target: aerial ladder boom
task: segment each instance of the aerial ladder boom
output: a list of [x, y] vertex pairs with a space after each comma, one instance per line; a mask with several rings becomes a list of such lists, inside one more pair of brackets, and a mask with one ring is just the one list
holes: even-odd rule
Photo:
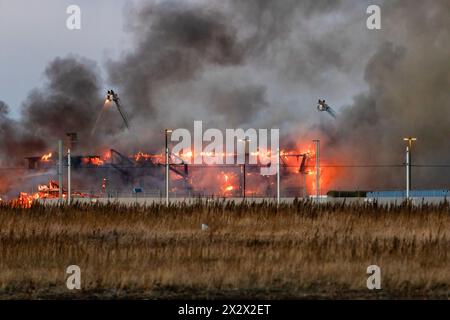
[[106, 97], [107, 101], [112, 101], [115, 103], [118, 110], [122, 118], [127, 129], [129, 130], [129, 123], [127, 118], [123, 110], [122, 109], [118, 95], [112, 90], [108, 90], [107, 95]]

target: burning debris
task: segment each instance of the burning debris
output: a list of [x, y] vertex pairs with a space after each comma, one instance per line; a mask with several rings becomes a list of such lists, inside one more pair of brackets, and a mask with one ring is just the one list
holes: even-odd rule
[[52, 156], [52, 153], [48, 153], [48, 154], [43, 155], [41, 158], [42, 161], [49, 161]]
[[105, 164], [104, 160], [102, 160], [100, 156], [87, 156], [85, 157], [81, 157], [81, 161], [86, 165], [101, 166]]
[[[60, 188], [57, 182], [50, 180], [48, 184], [42, 184], [37, 187], [38, 191], [30, 194], [25, 192], [20, 192], [18, 197], [12, 200], [10, 203], [12, 207], [29, 208], [32, 206], [33, 202], [38, 200], [53, 199], [59, 199]], [[72, 192], [71, 195], [75, 198], [94, 198], [97, 196], [79, 192]], [[65, 199], [67, 198], [67, 191], [63, 187], [62, 192], [62, 198]]]

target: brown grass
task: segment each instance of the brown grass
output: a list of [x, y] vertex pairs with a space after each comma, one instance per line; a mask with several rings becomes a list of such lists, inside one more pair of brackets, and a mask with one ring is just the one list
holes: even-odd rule
[[[52, 207], [34, 206], [30, 209], [0, 208], [0, 299], [69, 298], [301, 298], [450, 298], [450, 205], [412, 207], [405, 204], [399, 206], [359, 205], [315, 205], [309, 202], [296, 201], [293, 205], [274, 206], [267, 204], [238, 204], [219, 202], [207, 204], [138, 207], [128, 207], [117, 205], [75, 205], [71, 207]], [[82, 290], [69, 291], [65, 286], [66, 267], [72, 264], [79, 265], [82, 271]], [[366, 267], [372, 264], [380, 265], [382, 273], [382, 291], [369, 291], [366, 286]], [[201, 230], [201, 223], [206, 223], [211, 227], [206, 231]]]

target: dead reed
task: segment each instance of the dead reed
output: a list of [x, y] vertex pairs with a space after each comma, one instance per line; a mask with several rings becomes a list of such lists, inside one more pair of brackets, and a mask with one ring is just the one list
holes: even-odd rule
[[[308, 201], [298, 201], [278, 207], [267, 203], [258, 204], [249, 202], [241, 204], [222, 201], [209, 203], [140, 206], [106, 205], [97, 204], [47, 207], [35, 205], [30, 210], [0, 206], [0, 299], [69, 298], [357, 298], [448, 298], [450, 293], [450, 204], [413, 206], [407, 204], [393, 205], [365, 204], [328, 204], [316, 205]], [[65, 286], [66, 267], [72, 264], [80, 266], [82, 273], [82, 290], [70, 291]], [[369, 291], [366, 286], [366, 267], [373, 264], [380, 266], [382, 274], [382, 291]], [[202, 222], [210, 225], [207, 231], [201, 229]]]

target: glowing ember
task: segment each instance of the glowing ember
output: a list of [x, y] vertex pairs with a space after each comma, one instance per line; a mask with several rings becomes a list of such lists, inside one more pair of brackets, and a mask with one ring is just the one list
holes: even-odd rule
[[94, 157], [90, 159], [90, 163], [94, 165], [99, 166], [104, 164], [104, 161], [99, 157]]
[[134, 160], [138, 162], [141, 161], [149, 161], [159, 163], [164, 163], [164, 155], [160, 154], [151, 154], [140, 152], [139, 152], [134, 155], [133, 156]]
[[49, 154], [44, 154], [41, 158], [42, 161], [49, 161], [52, 156], [52, 153], [47, 153]]
[[232, 196], [234, 191], [239, 190], [238, 185], [239, 179], [238, 175], [237, 175], [233, 173], [227, 173], [221, 172], [222, 179], [221, 196]]
[[108, 161], [111, 157], [111, 153], [108, 149], [108, 151], [104, 151], [102, 154], [102, 158], [104, 161]]
[[13, 207], [26, 208], [30, 208], [32, 204], [33, 200], [33, 197], [30, 195], [26, 193], [22, 192], [20, 192], [18, 198], [15, 199], [11, 201], [11, 206]]
[[92, 156], [88, 157], [84, 157], [82, 158], [82, 162], [87, 165], [101, 166], [104, 165], [104, 160], [103, 160], [98, 156]]

